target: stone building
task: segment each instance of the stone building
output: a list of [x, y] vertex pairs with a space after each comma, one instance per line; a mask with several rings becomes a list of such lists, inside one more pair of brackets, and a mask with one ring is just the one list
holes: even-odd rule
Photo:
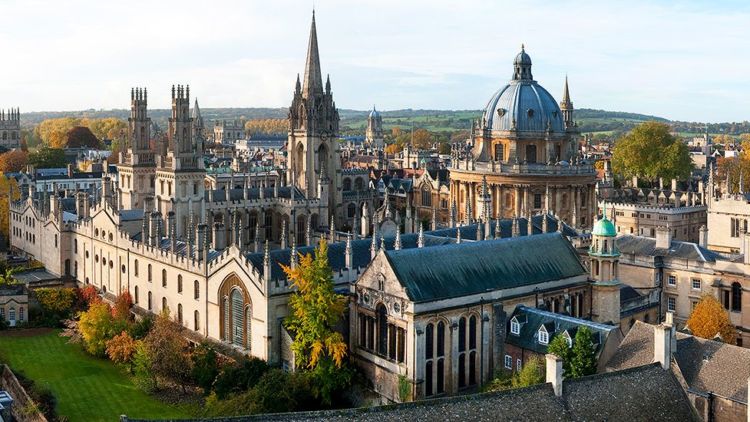
[[376, 109], [374, 105], [372, 110], [368, 115], [366, 132], [365, 137], [365, 146], [374, 150], [381, 150], [384, 146], [384, 138], [382, 118], [380, 114]]
[[16, 108], [14, 109], [0, 110], [0, 146], [10, 149], [18, 148], [20, 146], [21, 138], [20, 115], [20, 110]]
[[457, 204], [458, 218], [468, 221], [478, 218], [481, 213], [479, 207], [482, 179], [486, 177], [494, 201], [491, 205], [491, 216], [496, 217], [509, 217], [529, 215], [547, 210], [559, 216], [574, 227], [589, 228], [593, 226], [596, 209], [595, 187], [596, 173], [592, 165], [578, 159], [578, 129], [573, 120], [573, 106], [566, 81], [562, 102], [558, 106], [553, 97], [532, 78], [530, 57], [523, 48], [514, 61], [513, 79], [494, 94], [488, 103], [480, 120], [473, 124], [471, 142], [465, 148], [463, 144], [454, 146], [451, 161], [451, 199]]
[[214, 141], [218, 144], [222, 144], [233, 145], [237, 141], [245, 138], [245, 132], [244, 121], [238, 119], [234, 120], [223, 120], [215, 121], [213, 131]]

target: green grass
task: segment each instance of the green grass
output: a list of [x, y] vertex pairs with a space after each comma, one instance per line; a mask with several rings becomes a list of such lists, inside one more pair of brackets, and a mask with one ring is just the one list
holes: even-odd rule
[[183, 408], [164, 403], [136, 388], [127, 374], [109, 361], [92, 357], [84, 353], [80, 345], [67, 343], [68, 338], [59, 336], [59, 330], [31, 336], [0, 334], [0, 354], [14, 371], [19, 371], [39, 385], [45, 386], [50, 389], [57, 400], [56, 408], [58, 415], [67, 417], [71, 421], [116, 421], [121, 414], [139, 418], [169, 418], [190, 417], [190, 412]]

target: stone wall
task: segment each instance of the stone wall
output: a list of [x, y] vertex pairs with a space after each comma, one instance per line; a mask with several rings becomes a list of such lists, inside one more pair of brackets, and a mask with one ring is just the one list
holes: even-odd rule
[[37, 410], [34, 412], [27, 412], [33, 405], [33, 401], [29, 396], [14, 374], [7, 365], [2, 365], [2, 369], [0, 373], [0, 388], [9, 392], [14, 401], [11, 409], [13, 417], [19, 422], [48, 422], [43, 414]]

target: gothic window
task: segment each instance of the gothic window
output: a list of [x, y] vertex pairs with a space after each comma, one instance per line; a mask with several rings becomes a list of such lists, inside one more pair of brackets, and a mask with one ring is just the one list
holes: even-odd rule
[[347, 207], [347, 212], [348, 218], [354, 218], [356, 214], [356, 205], [353, 203], [349, 203], [349, 204]]
[[362, 178], [358, 177], [355, 180], [354, 185], [354, 189], [357, 191], [363, 191], [364, 189], [364, 183]]
[[178, 280], [177, 285], [178, 283], [177, 289], [178, 293], [182, 293], [183, 287], [183, 279], [182, 275], [178, 275]]
[[149, 311], [152, 310], [152, 293], [149, 291], [147, 295], [147, 308]]
[[162, 272], [162, 287], [166, 288], [167, 286], [167, 273], [166, 269], [163, 269]]
[[161, 310], [163, 311], [168, 309], [167, 297], [162, 297], [162, 305]]
[[152, 280], [152, 265], [150, 264], [148, 264], [147, 271], [147, 278], [150, 283]]
[[742, 288], [739, 282], [734, 282], [732, 285], [732, 303], [731, 307], [732, 311], [736, 312], [740, 312], [742, 308], [742, 302], [741, 304], [742, 294]]
[[434, 394], [433, 389], [433, 361], [431, 360], [425, 363], [425, 395], [429, 397]]
[[434, 325], [431, 323], [426, 326], [425, 333], [425, 361], [426, 359], [425, 368], [425, 396], [431, 396], [434, 394], [433, 387], [433, 379], [434, 335]]
[[431, 193], [428, 187], [424, 187], [421, 193], [422, 206], [427, 207], [431, 207], [432, 205], [432, 200]]
[[466, 353], [461, 352], [463, 353], [459, 353], [458, 360], [458, 385], [460, 389], [466, 386]]
[[232, 330], [231, 335], [232, 339], [232, 343], [238, 346], [243, 346], [244, 329], [243, 325], [244, 319], [244, 301], [242, 293], [239, 289], [234, 289], [231, 294], [231, 320]]
[[462, 352], [466, 350], [466, 317], [460, 317], [458, 325], [458, 330], [459, 334], [458, 347], [459, 352]]
[[405, 330], [402, 328], [397, 328], [397, 360], [400, 364], [405, 362], [405, 349], [404, 351], [405, 343]]
[[200, 297], [200, 284], [198, 280], [194, 280], [194, 299], [198, 300]]
[[366, 317], [363, 313], [359, 313], [358, 316], [359, 322], [358, 345], [362, 348], [366, 348], [367, 340], [366, 342], [367, 326], [367, 322]]
[[378, 347], [377, 352], [381, 355], [386, 355], [387, 351], [388, 336], [387, 317], [387, 312], [385, 306], [381, 303], [377, 308], [378, 341]]
[[224, 322], [224, 341], [229, 342], [231, 338], [230, 319], [230, 308], [229, 299], [226, 295], [223, 299], [224, 309], [224, 316], [223, 314]]
[[197, 311], [194, 311], [194, 329], [195, 331], [199, 331], [200, 329], [200, 318], [199, 311], [195, 310]]
[[247, 349], [251, 351], [252, 346], [251, 341], [252, 341], [251, 332], [252, 310], [252, 304], [248, 304], [245, 308], [245, 337], [247, 345]]
[[347, 192], [352, 190], [352, 183], [350, 178], [345, 178], [343, 181], [343, 191]]
[[182, 304], [178, 304], [177, 311], [177, 319], [179, 324], [182, 325], [183, 323], [183, 313]]

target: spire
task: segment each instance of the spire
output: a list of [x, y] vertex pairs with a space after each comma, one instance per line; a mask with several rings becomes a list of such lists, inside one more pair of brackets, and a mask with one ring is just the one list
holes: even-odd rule
[[394, 245], [394, 249], [396, 250], [400, 250], [401, 248], [401, 236], [400, 227], [397, 226], [396, 228], [396, 232]]
[[372, 237], [370, 249], [371, 255], [371, 259], [373, 259], [377, 253], [378, 249], [377, 237], [377, 232], [375, 232]]
[[568, 79], [567, 74], [565, 78], [564, 91], [562, 101], [563, 104], [568, 104], [572, 105], [570, 98], [568, 83]]
[[196, 128], [201, 128], [201, 130], [204, 126], [203, 121], [200, 110], [197, 97], [196, 97], [194, 102], [194, 106], [192, 114], [193, 122], [193, 123]]
[[308, 98], [311, 93], [318, 93], [322, 94], [323, 89], [322, 76], [319, 59], [317, 36], [316, 30], [315, 15], [313, 10], [312, 19], [306, 63], [302, 93], [305, 98]]

